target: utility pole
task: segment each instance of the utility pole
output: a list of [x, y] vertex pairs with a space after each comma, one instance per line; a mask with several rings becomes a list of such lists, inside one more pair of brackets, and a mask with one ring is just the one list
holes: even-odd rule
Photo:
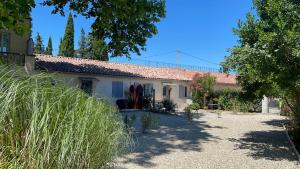
[[176, 50], [176, 67], [179, 68], [181, 67], [181, 60], [180, 56], [181, 52], [180, 50]]

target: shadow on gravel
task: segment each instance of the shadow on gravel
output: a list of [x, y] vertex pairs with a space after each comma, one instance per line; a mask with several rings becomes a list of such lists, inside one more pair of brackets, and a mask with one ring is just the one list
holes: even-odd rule
[[228, 140], [236, 143], [236, 148], [234, 149], [245, 149], [250, 150], [247, 155], [252, 157], [255, 159], [259, 159], [263, 158], [264, 159], [277, 161], [284, 160], [293, 161], [297, 161], [297, 159], [288, 141], [284, 132], [285, 131], [280, 131], [275, 130], [271, 131], [258, 131], [250, 132], [244, 135], [244, 137], [240, 139], [235, 139], [231, 138]]
[[[156, 166], [156, 164], [150, 161], [157, 156], [165, 155], [174, 152], [201, 151], [201, 143], [209, 141], [214, 141], [219, 139], [205, 131], [205, 129], [210, 128], [214, 128], [223, 129], [219, 126], [212, 126], [207, 124], [203, 121], [195, 121], [191, 122], [187, 121], [185, 117], [181, 116], [177, 116], [159, 115], [160, 119], [160, 125], [158, 129], [153, 130], [147, 134], [143, 134], [139, 133], [136, 134], [136, 149], [132, 152], [132, 156], [128, 157], [129, 156], [124, 157], [125, 160], [122, 160], [122, 163], [134, 163], [141, 166], [147, 168]], [[172, 163], [172, 161], [163, 161], [166, 163]]]
[[282, 120], [275, 119], [273, 120], [261, 122], [264, 124], [265, 124], [276, 127], [283, 127], [282, 124], [286, 124], [290, 123], [290, 121], [286, 119], [280, 119]]

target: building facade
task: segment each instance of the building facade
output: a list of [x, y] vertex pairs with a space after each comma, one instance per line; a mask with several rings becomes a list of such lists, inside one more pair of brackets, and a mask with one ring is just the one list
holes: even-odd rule
[[[187, 106], [192, 103], [192, 94], [190, 86], [191, 81], [194, 75], [197, 73], [203, 74], [208, 72], [190, 71], [181, 69], [162, 67], [150, 67], [127, 64], [113, 63], [101, 61], [75, 58], [59, 57], [55, 57], [43, 55], [36, 55], [36, 60], [35, 65], [37, 71], [42, 71], [44, 70], [56, 73], [59, 78], [64, 80], [70, 85], [80, 88], [97, 98], [102, 98], [109, 101], [114, 104], [115, 104], [117, 100], [129, 98], [128, 97], [129, 90], [131, 85], [136, 86], [142, 86], [144, 95], [153, 95], [156, 102], [159, 102], [165, 99], [171, 100], [177, 104], [178, 110], [182, 110]], [[235, 75], [230, 75], [222, 73], [210, 73], [211, 75], [216, 77], [216, 81], [215, 90], [219, 90], [225, 88], [238, 88], [235, 79]]]

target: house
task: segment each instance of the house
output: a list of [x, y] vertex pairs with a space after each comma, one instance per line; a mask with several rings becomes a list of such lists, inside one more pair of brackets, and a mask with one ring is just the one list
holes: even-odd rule
[[[0, 61], [6, 63], [11, 64], [15, 64], [21, 66], [25, 66], [25, 67], [27, 71], [31, 71], [33, 69], [33, 65], [32, 64], [34, 59], [33, 54], [33, 41], [31, 38], [31, 32], [28, 32], [23, 35], [18, 35], [14, 32], [10, 30], [6, 30], [0, 29]], [[31, 28], [31, 20], [29, 17], [26, 21], [26, 25], [27, 23]]]
[[[64, 79], [69, 84], [80, 88], [98, 98], [104, 98], [112, 103], [116, 103], [117, 100], [122, 99], [126, 99], [130, 86], [140, 84], [143, 88], [145, 95], [149, 94], [154, 95], [156, 101], [161, 101], [164, 99], [170, 99], [178, 105], [178, 109], [181, 110], [191, 103], [191, 94], [190, 83], [193, 77], [197, 73], [208, 73], [206, 72], [193, 71], [174, 68], [162, 67], [149, 67], [129, 64], [113, 63], [101, 61], [85, 59], [62, 57], [54, 57], [40, 54], [36, 56], [35, 66], [37, 70], [46, 70], [50, 72], [56, 72], [60, 78]], [[215, 90], [226, 88], [237, 88], [235, 75], [230, 75], [222, 73], [211, 73], [211, 75], [216, 77], [216, 81]]]

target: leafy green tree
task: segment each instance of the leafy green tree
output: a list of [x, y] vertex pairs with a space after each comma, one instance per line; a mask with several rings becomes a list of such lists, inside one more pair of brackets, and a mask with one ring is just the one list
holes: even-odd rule
[[198, 74], [195, 74], [192, 80], [191, 85], [193, 92], [193, 100], [197, 102], [200, 102], [200, 98], [201, 96], [203, 100], [202, 103], [204, 107], [207, 105], [206, 100], [207, 102], [207, 97], [213, 92], [213, 88], [216, 82], [215, 82], [216, 80], [214, 76], [212, 76], [208, 73], [201, 75], [203, 74], [196, 73]]
[[22, 35], [23, 34], [30, 31], [30, 26], [25, 22], [28, 22], [30, 17], [31, 9], [36, 6], [35, 5], [35, 1], [33, 0], [1, 0], [0, 3], [0, 29], [8, 29], [12, 30], [18, 34]]
[[46, 48], [45, 54], [50, 55], [52, 55], [53, 48], [52, 45], [52, 40], [51, 35], [48, 40], [48, 44]]
[[84, 29], [82, 27], [80, 35], [79, 42], [78, 41], [79, 48], [77, 52], [77, 53], [80, 58], [84, 58], [84, 57], [87, 53], [87, 40]]
[[63, 40], [61, 36], [59, 46], [58, 56], [62, 56], [62, 44]]
[[70, 57], [74, 57], [74, 25], [73, 18], [72, 14], [69, 14], [69, 15], [66, 27], [65, 32], [61, 46], [61, 55], [63, 56]]
[[[165, 17], [165, 0], [85, 0], [63, 0], [65, 1], [57, 0], [41, 0], [41, 3], [46, 6], [54, 7], [53, 13], [59, 13], [64, 16], [64, 9], [69, 9], [74, 12], [87, 18], [92, 18], [94, 22], [91, 27], [94, 32], [91, 32], [96, 39], [102, 43], [104, 43], [107, 49], [105, 50], [108, 56], [112, 57], [121, 56], [125, 56], [130, 57], [130, 53], [136, 53], [140, 55], [140, 51], [145, 49], [147, 39], [150, 38], [158, 32], [157, 28], [155, 24]], [[19, 26], [23, 29], [27, 24], [23, 24], [24, 19], [29, 17], [30, 13], [36, 2], [33, 0], [9, 0], [0, 3], [0, 28], [4, 27], [15, 30], [19, 30]], [[23, 33], [26, 31], [18, 31]]]
[[107, 53], [108, 48], [104, 40], [100, 40], [95, 38], [91, 35], [89, 35], [88, 42], [87, 55], [84, 57], [90, 59], [105, 61], [107, 61], [109, 60], [108, 51]]
[[254, 5], [257, 12], [253, 14], [249, 13], [245, 22], [238, 21], [238, 28], [234, 29], [234, 33], [239, 37], [239, 44], [231, 49], [230, 48], [231, 55], [227, 57], [223, 63], [222, 63], [224, 70], [228, 72], [232, 70], [237, 72], [238, 76], [238, 82], [242, 87], [245, 97], [249, 99], [258, 98], [262, 98], [264, 95], [269, 96], [280, 97], [284, 99], [294, 113], [299, 126], [300, 128], [300, 42], [300, 2], [292, 0], [254, 0]]
[[34, 47], [34, 52], [38, 54], [40, 54], [44, 53], [44, 47], [41, 35], [38, 33], [37, 34]]

